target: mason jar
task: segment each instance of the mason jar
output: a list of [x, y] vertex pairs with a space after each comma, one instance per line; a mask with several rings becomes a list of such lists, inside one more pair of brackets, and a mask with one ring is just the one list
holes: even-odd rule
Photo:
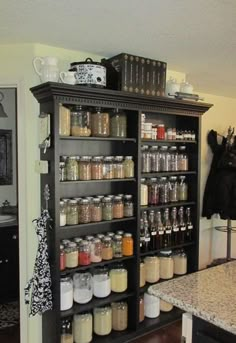
[[146, 180], [147, 179], [141, 178], [141, 194], [140, 196], [141, 206], [147, 206], [148, 204], [148, 186]]
[[92, 314], [88, 313], [83, 313], [85, 314], [78, 314], [74, 315], [73, 320], [73, 324], [74, 342], [77, 343], [88, 343], [92, 341], [93, 335], [93, 321]]
[[123, 236], [115, 234], [117, 235], [114, 235], [112, 243], [113, 251], [113, 257], [117, 258], [121, 258], [123, 256], [122, 254], [123, 246], [122, 237]]
[[65, 226], [66, 224], [66, 206], [65, 202], [61, 200], [60, 203], [60, 226]]
[[111, 237], [105, 236], [102, 242], [102, 260], [111, 260], [113, 258], [113, 254], [112, 239]]
[[189, 163], [188, 156], [186, 152], [186, 146], [181, 146], [179, 147], [178, 162], [178, 170], [181, 171], [188, 171], [189, 167]]
[[150, 149], [151, 168], [151, 172], [158, 172], [162, 171], [160, 169], [160, 154], [158, 150], [158, 146], [152, 146]]
[[91, 172], [91, 157], [89, 156], [83, 156], [80, 158], [79, 165], [79, 179], [84, 181], [89, 180], [91, 180], [92, 177]]
[[159, 298], [150, 294], [146, 292], [144, 294], [144, 309], [145, 317], [150, 318], [157, 318], [160, 314], [160, 302]]
[[134, 252], [134, 243], [133, 238], [131, 233], [126, 233], [123, 235], [122, 242], [122, 255], [125, 256], [132, 256]]
[[149, 183], [148, 184], [148, 204], [151, 205], [158, 205], [159, 201], [159, 186], [157, 182], [157, 178], [151, 178]]
[[127, 117], [125, 113], [121, 110], [117, 108], [113, 110], [113, 111], [111, 114], [110, 125], [110, 129], [111, 137], [127, 137]]
[[179, 201], [187, 201], [188, 199], [188, 186], [185, 180], [187, 178], [184, 176], [180, 176], [179, 178], [180, 182], [179, 180], [178, 191], [178, 197]]
[[70, 309], [73, 305], [73, 283], [71, 278], [69, 277], [62, 277], [60, 280], [60, 310], [63, 311]]
[[182, 250], [177, 252], [173, 255], [174, 265], [174, 274], [179, 275], [183, 275], [187, 273], [187, 257], [186, 253]]
[[98, 238], [93, 238], [93, 239], [90, 245], [90, 257], [91, 263], [97, 263], [102, 261], [102, 243], [100, 239]]
[[76, 156], [71, 156], [67, 158], [66, 163], [66, 170], [67, 180], [70, 181], [77, 181], [79, 178], [79, 170], [77, 158]]
[[148, 146], [142, 146], [141, 149], [141, 172], [144, 173], [150, 173], [151, 171], [151, 155], [148, 149]]
[[111, 156], [106, 156], [105, 158], [104, 156], [103, 163], [103, 179], [113, 179], [114, 177], [114, 166], [113, 159], [115, 159]]
[[140, 278], [139, 287], [144, 287], [146, 283], [145, 267], [145, 263], [144, 262], [140, 262]]
[[167, 179], [166, 177], [162, 177], [160, 178], [159, 195], [160, 203], [163, 204], [165, 204], [169, 202], [170, 201], [169, 188], [169, 182], [168, 184]]
[[128, 194], [124, 196], [124, 217], [133, 217], [134, 213], [134, 205], [132, 199], [132, 195], [128, 195]]
[[111, 304], [112, 310], [112, 329], [116, 331], [123, 331], [127, 329], [128, 325], [128, 306], [126, 302], [116, 302], [118, 303], [113, 303]]
[[73, 277], [74, 293], [74, 300], [76, 303], [83, 304], [87, 303], [92, 299], [93, 295], [93, 281], [91, 273], [87, 272], [82, 272], [80, 273], [75, 273]]
[[79, 261], [78, 255], [78, 248], [76, 243], [74, 242], [70, 242], [65, 248], [65, 260], [66, 268], [74, 268], [78, 266], [78, 259]]
[[174, 274], [174, 263], [173, 259], [172, 252], [171, 250], [163, 250], [161, 251], [160, 252], [160, 278], [163, 279], [169, 279], [173, 278]]
[[168, 150], [168, 146], [161, 146], [160, 149], [160, 170], [161, 172], [170, 171], [170, 154]]
[[116, 196], [114, 197], [113, 206], [113, 218], [116, 219], [123, 218], [124, 216], [124, 204], [122, 198], [120, 196]]
[[77, 225], [79, 221], [78, 206], [78, 205], [76, 200], [69, 200], [68, 202], [66, 218], [66, 224], [69, 225]]
[[114, 159], [114, 165], [113, 163], [114, 171], [114, 178], [117, 179], [121, 179], [125, 177], [124, 168], [123, 160], [123, 156], [115, 156]]
[[170, 202], [177, 202], [178, 200], [178, 186], [177, 177], [175, 176], [171, 176], [169, 179], [169, 198]]
[[85, 266], [90, 264], [91, 263], [90, 248], [90, 243], [86, 240], [82, 240], [79, 245], [79, 264]]
[[124, 170], [124, 178], [133, 178], [134, 176], [134, 166], [133, 157], [131, 156], [125, 156], [125, 158], [123, 162]]
[[93, 199], [93, 204], [91, 214], [91, 221], [94, 222], [98, 222], [102, 221], [102, 205], [100, 199], [96, 198]]
[[94, 180], [99, 180], [103, 179], [103, 157], [101, 156], [96, 156], [92, 158], [91, 165], [91, 178]]
[[71, 110], [71, 135], [73, 136], [86, 137], [91, 136], [90, 118], [91, 114], [89, 110], [85, 109], [87, 108], [77, 105]]
[[113, 219], [113, 203], [111, 198], [109, 197], [104, 197], [102, 201], [102, 219], [105, 221], [109, 221]]
[[114, 292], [119, 293], [124, 292], [127, 290], [128, 286], [128, 272], [126, 268], [125, 268], [123, 264], [120, 264], [112, 266], [109, 274], [111, 279], [111, 290]]
[[99, 137], [108, 137], [110, 134], [110, 120], [109, 113], [106, 112], [101, 110], [101, 108], [96, 108], [95, 112], [92, 113], [92, 123], [91, 121], [92, 127], [92, 136]]
[[176, 146], [172, 146], [169, 148], [170, 158], [170, 171], [178, 171], [178, 155], [177, 148]]
[[159, 281], [160, 275], [160, 262], [158, 257], [156, 256], [148, 256], [144, 258], [145, 270], [145, 274], [146, 282], [153, 283], [155, 283]]
[[60, 339], [61, 337], [60, 343], [73, 343], [72, 322], [71, 324], [71, 321], [67, 319], [63, 319], [61, 323], [61, 334]]
[[91, 222], [91, 218], [90, 203], [88, 199], [81, 199], [78, 206], [79, 216], [79, 223], [81, 223], [82, 224]]
[[94, 269], [93, 276], [93, 294], [98, 298], [104, 298], [110, 295], [111, 291], [111, 283], [108, 269], [103, 267], [102, 268], [98, 268]]
[[96, 308], [95, 307], [93, 311], [94, 321], [94, 333], [100, 336], [104, 336], [110, 334], [110, 333], [112, 329], [112, 312], [111, 307], [105, 306], [107, 307]]

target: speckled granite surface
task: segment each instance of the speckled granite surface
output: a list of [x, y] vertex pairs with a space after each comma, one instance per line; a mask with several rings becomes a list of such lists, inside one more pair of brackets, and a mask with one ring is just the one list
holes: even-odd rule
[[151, 286], [148, 289], [149, 293], [159, 297], [164, 300], [173, 304], [177, 307], [217, 326], [236, 335], [236, 260], [222, 265], [191, 274], [175, 279]]

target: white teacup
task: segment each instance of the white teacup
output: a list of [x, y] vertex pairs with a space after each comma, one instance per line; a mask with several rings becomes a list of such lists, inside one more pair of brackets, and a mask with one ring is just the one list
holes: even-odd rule
[[77, 71], [68, 71], [66, 72], [60, 72], [60, 80], [64, 83], [70, 84], [73, 85], [75, 84], [76, 80], [75, 76], [76, 72]]

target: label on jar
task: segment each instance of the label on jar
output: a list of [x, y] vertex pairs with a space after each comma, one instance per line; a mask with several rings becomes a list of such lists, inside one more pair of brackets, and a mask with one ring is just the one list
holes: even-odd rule
[[173, 228], [173, 232], [179, 232], [179, 227], [176, 225], [174, 225]]
[[152, 234], [150, 235], [154, 236], [158, 233], [155, 231], [154, 231], [150, 233]]
[[158, 231], [159, 236], [160, 235], [163, 235], [164, 233], [164, 231]]
[[186, 226], [181, 226], [180, 230], [182, 231], [186, 231]]
[[145, 242], [149, 242], [150, 241], [150, 237], [146, 238], [145, 237]]
[[171, 234], [172, 230], [171, 229], [169, 230], [164, 231], [167, 233], [165, 234]]
[[188, 230], [192, 230], [193, 229], [193, 225], [188, 225], [187, 229], [188, 227]]

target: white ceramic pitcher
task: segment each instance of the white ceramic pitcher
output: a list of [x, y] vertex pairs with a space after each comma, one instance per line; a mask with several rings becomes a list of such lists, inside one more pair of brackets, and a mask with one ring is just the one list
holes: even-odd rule
[[35, 57], [33, 60], [33, 65], [36, 73], [39, 75], [41, 82], [45, 82], [49, 81], [58, 82], [59, 78], [58, 60], [56, 57], [51, 57], [48, 56], [44, 57]]

